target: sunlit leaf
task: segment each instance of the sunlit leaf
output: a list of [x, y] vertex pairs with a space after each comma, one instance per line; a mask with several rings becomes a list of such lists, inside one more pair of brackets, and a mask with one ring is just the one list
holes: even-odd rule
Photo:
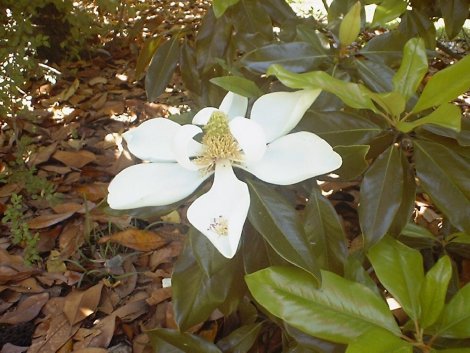
[[423, 261], [420, 253], [416, 250], [408, 247], [390, 237], [385, 237], [368, 251], [368, 257], [380, 282], [393, 296], [402, 306], [404, 310], [412, 319], [417, 320], [420, 316], [421, 310], [419, 298], [421, 286], [424, 278], [424, 272]]
[[366, 287], [358, 283], [349, 281], [328, 271], [322, 271], [322, 286], [318, 289], [312, 277], [304, 271], [293, 267], [271, 267], [246, 276], [245, 278], [249, 288], [256, 301], [271, 313], [280, 318], [290, 325], [310, 335], [338, 343], [349, 343], [370, 330], [378, 327], [389, 331], [395, 335], [400, 335], [400, 330], [394, 320], [384, 300]]
[[362, 7], [360, 1], [357, 1], [349, 10], [344, 17], [340, 25], [339, 30], [339, 39], [341, 46], [345, 47], [353, 43], [356, 39], [360, 32], [361, 26], [361, 13]]
[[419, 38], [411, 38], [406, 44], [403, 51], [403, 58], [399, 69], [393, 79], [394, 91], [399, 92], [405, 99], [406, 102], [414, 95], [428, 69], [428, 65], [425, 46], [423, 40]]
[[467, 91], [470, 87], [470, 75], [467, 73], [470, 72], [470, 55], [467, 55], [459, 61], [434, 74], [427, 83], [418, 101], [413, 109], [415, 113], [434, 106], [438, 106], [454, 99], [459, 95]]
[[456, 132], [460, 132], [461, 128], [461, 121], [462, 121], [460, 108], [456, 105], [451, 103], [444, 103], [435, 110], [430, 114], [425, 117], [415, 120], [411, 122], [401, 121], [396, 126], [401, 132], [407, 133], [411, 131], [417, 127], [421, 126], [425, 124], [432, 124], [446, 128], [450, 129]]
[[444, 306], [448, 285], [452, 275], [452, 267], [450, 259], [448, 256], [443, 256], [438, 261], [426, 274], [421, 289], [420, 294], [421, 314], [419, 320], [420, 325], [422, 328], [426, 328], [433, 324], [438, 318]]
[[375, 329], [365, 333], [350, 344], [344, 353], [364, 353], [365, 350], [376, 353], [412, 353], [413, 349], [412, 343], [408, 342], [385, 330], [381, 329]]
[[218, 18], [222, 16], [228, 8], [234, 5], [240, 1], [241, 0], [213, 0], [212, 2], [214, 14]]
[[375, 10], [374, 15], [371, 26], [376, 27], [374, 26], [382, 25], [382, 26], [398, 17], [406, 10], [407, 6], [407, 2], [404, 0], [384, 0], [379, 3]]
[[223, 76], [210, 79], [210, 83], [211, 82], [221, 87], [227, 91], [230, 91], [243, 96], [252, 98], [253, 97], [260, 97], [263, 93], [255, 83], [243, 77], [237, 76]]
[[151, 37], [146, 39], [139, 53], [136, 63], [135, 73], [135, 77], [138, 81], [141, 79], [154, 54], [158, 47], [161, 43], [163, 38], [161, 35], [157, 37]]

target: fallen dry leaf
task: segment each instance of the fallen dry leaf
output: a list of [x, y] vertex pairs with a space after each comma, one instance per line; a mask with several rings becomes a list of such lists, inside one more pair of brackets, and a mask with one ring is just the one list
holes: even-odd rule
[[77, 350], [74, 350], [73, 353], [107, 353], [108, 351], [107, 349], [94, 347], [88, 347], [90, 348], [85, 348]]
[[57, 147], [57, 142], [53, 143], [48, 146], [42, 147], [39, 148], [38, 152], [32, 154], [27, 162], [28, 166], [37, 166], [37, 165], [48, 161], [53, 153], [54, 153]]
[[95, 182], [96, 183], [81, 185], [76, 188], [77, 192], [85, 196], [87, 200], [89, 200], [95, 202], [100, 201], [106, 197], [108, 193], [107, 189], [109, 184], [105, 183]]
[[0, 323], [7, 324], [13, 324], [13, 325], [29, 321], [34, 319], [39, 313], [44, 305], [45, 305], [49, 298], [49, 293], [40, 293], [42, 294], [32, 295], [28, 297], [24, 300], [19, 302], [19, 304], [14, 311], [7, 312], [0, 317]]
[[162, 237], [157, 233], [150, 231], [141, 230], [137, 229], [128, 229], [121, 232], [116, 233], [110, 236], [102, 237], [99, 241], [99, 243], [114, 242], [135, 250], [144, 251], [148, 251], [157, 249], [162, 247], [169, 242], [167, 239]]
[[52, 157], [57, 160], [70, 167], [79, 169], [88, 164], [96, 160], [96, 155], [91, 152], [86, 150], [74, 151], [61, 151], [61, 150], [54, 153]]
[[66, 259], [72, 256], [80, 247], [84, 243], [85, 239], [84, 235], [83, 222], [79, 221], [69, 222], [67, 223], [59, 237], [59, 247], [62, 259]]
[[28, 222], [28, 225], [30, 229], [38, 229], [45, 228], [58, 223], [62, 221], [71, 217], [75, 212], [65, 212], [67, 213], [53, 214], [44, 214], [32, 219]]
[[100, 282], [96, 285], [84, 291], [74, 291], [68, 295], [65, 299], [64, 308], [64, 312], [71, 325], [76, 324], [95, 312], [100, 300], [103, 283]]
[[18, 184], [14, 183], [10, 183], [0, 187], [0, 197], [7, 197], [15, 193], [19, 192], [22, 188], [22, 186]]

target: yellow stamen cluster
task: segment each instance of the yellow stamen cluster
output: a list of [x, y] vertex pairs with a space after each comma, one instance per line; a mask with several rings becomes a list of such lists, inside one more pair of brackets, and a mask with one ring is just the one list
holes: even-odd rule
[[227, 236], [228, 234], [228, 220], [223, 217], [221, 215], [217, 218], [214, 218], [213, 221], [207, 229], [208, 231], [211, 230], [213, 231], [220, 236]]
[[207, 166], [208, 170], [212, 169], [218, 160], [229, 160], [233, 162], [240, 162], [242, 157], [238, 143], [232, 135], [229, 128], [228, 120], [225, 114], [219, 111], [215, 111], [211, 116], [208, 122], [204, 128], [204, 134], [202, 141], [204, 148], [202, 155], [197, 158], [195, 162], [199, 164]]

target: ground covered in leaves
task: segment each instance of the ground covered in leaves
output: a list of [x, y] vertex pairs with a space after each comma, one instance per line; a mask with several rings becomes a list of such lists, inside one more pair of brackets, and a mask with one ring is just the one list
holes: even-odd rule
[[[10, 215], [10, 222], [0, 225], [0, 347], [2, 353], [23, 352], [60, 353], [71, 352], [93, 353], [108, 352], [149, 352], [147, 331], [157, 327], [176, 327], [172, 317], [171, 288], [164, 285], [164, 279], [170, 278], [174, 260], [182, 249], [185, 231], [184, 208], [148, 222], [137, 221], [128, 214], [112, 212], [105, 204], [108, 182], [122, 169], [137, 162], [126, 150], [121, 137], [122, 132], [150, 118], [172, 114], [190, 106], [177, 75], [165, 94], [155, 103], [147, 103], [143, 80], [135, 81], [135, 69], [140, 39], [124, 37], [115, 39], [86, 59], [60, 63], [56, 68], [60, 75], [56, 85], [43, 81], [31, 82], [33, 109], [2, 126], [0, 138], [0, 170], [10, 163], [21, 160], [27, 161], [23, 167], [18, 166], [17, 177], [0, 188], [0, 216]], [[165, 2], [168, 12], [156, 11], [148, 14], [146, 26], [152, 33], [167, 31], [183, 22], [196, 28], [208, 5], [204, 2]], [[326, 183], [321, 186], [341, 216], [352, 247], [360, 240], [357, 221], [358, 182], [343, 183]], [[429, 204], [429, 200], [423, 198], [416, 206], [416, 220], [437, 235], [440, 217]], [[199, 335], [213, 340], [224, 325], [224, 331], [231, 328], [215, 312], [212, 321], [193, 328]], [[15, 246], [12, 242], [14, 236], [26, 231], [25, 224], [32, 237], [28, 245], [24, 240]], [[463, 269], [464, 283], [470, 281], [470, 262], [462, 260]], [[28, 246], [38, 250], [38, 257], [31, 256], [31, 266], [25, 263]], [[447, 65], [444, 57], [434, 65]], [[49, 181], [47, 188], [38, 180]], [[12, 195], [38, 195], [18, 198]]]

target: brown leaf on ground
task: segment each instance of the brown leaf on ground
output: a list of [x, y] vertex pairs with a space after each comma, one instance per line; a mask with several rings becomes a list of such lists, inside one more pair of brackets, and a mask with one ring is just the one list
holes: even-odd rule
[[32, 154], [28, 161], [28, 166], [37, 166], [37, 165], [48, 161], [53, 153], [54, 153], [57, 147], [58, 142], [56, 142], [47, 146], [39, 148], [38, 152]]
[[66, 259], [72, 256], [83, 244], [85, 240], [84, 234], [83, 223], [82, 221], [76, 221], [74, 222], [69, 222], [67, 223], [59, 237], [59, 247], [62, 259]]
[[74, 291], [68, 295], [65, 299], [64, 308], [64, 313], [72, 326], [89, 316], [95, 312], [100, 300], [103, 283], [100, 283], [84, 291]]
[[58, 151], [54, 153], [52, 157], [57, 160], [70, 167], [79, 169], [92, 162], [96, 160], [96, 155], [90, 151], [84, 150], [78, 151]]
[[53, 214], [44, 214], [32, 219], [28, 222], [28, 225], [30, 229], [39, 229], [48, 227], [63, 221], [64, 220], [69, 218], [76, 212], [65, 212], [67, 213]]
[[45, 305], [49, 298], [49, 293], [40, 293], [42, 294], [32, 295], [28, 297], [24, 300], [20, 301], [15, 311], [7, 312], [0, 317], [0, 323], [7, 324], [13, 324], [13, 325], [29, 321], [34, 319], [39, 313], [44, 305]]
[[0, 351], [0, 353], [22, 353], [27, 351], [28, 347], [24, 347], [18, 346], [8, 343], [5, 343]]
[[107, 189], [109, 184], [105, 183], [104, 183], [97, 182], [89, 184], [81, 185], [76, 188], [76, 191], [80, 194], [85, 196], [87, 200], [94, 202], [100, 201], [106, 197], [108, 193]]
[[144, 251], [148, 251], [157, 249], [162, 247], [168, 243], [168, 239], [162, 237], [157, 233], [150, 231], [141, 230], [137, 229], [127, 229], [127, 230], [113, 234], [114, 235], [102, 237], [99, 241], [99, 243], [114, 242], [135, 250]]

